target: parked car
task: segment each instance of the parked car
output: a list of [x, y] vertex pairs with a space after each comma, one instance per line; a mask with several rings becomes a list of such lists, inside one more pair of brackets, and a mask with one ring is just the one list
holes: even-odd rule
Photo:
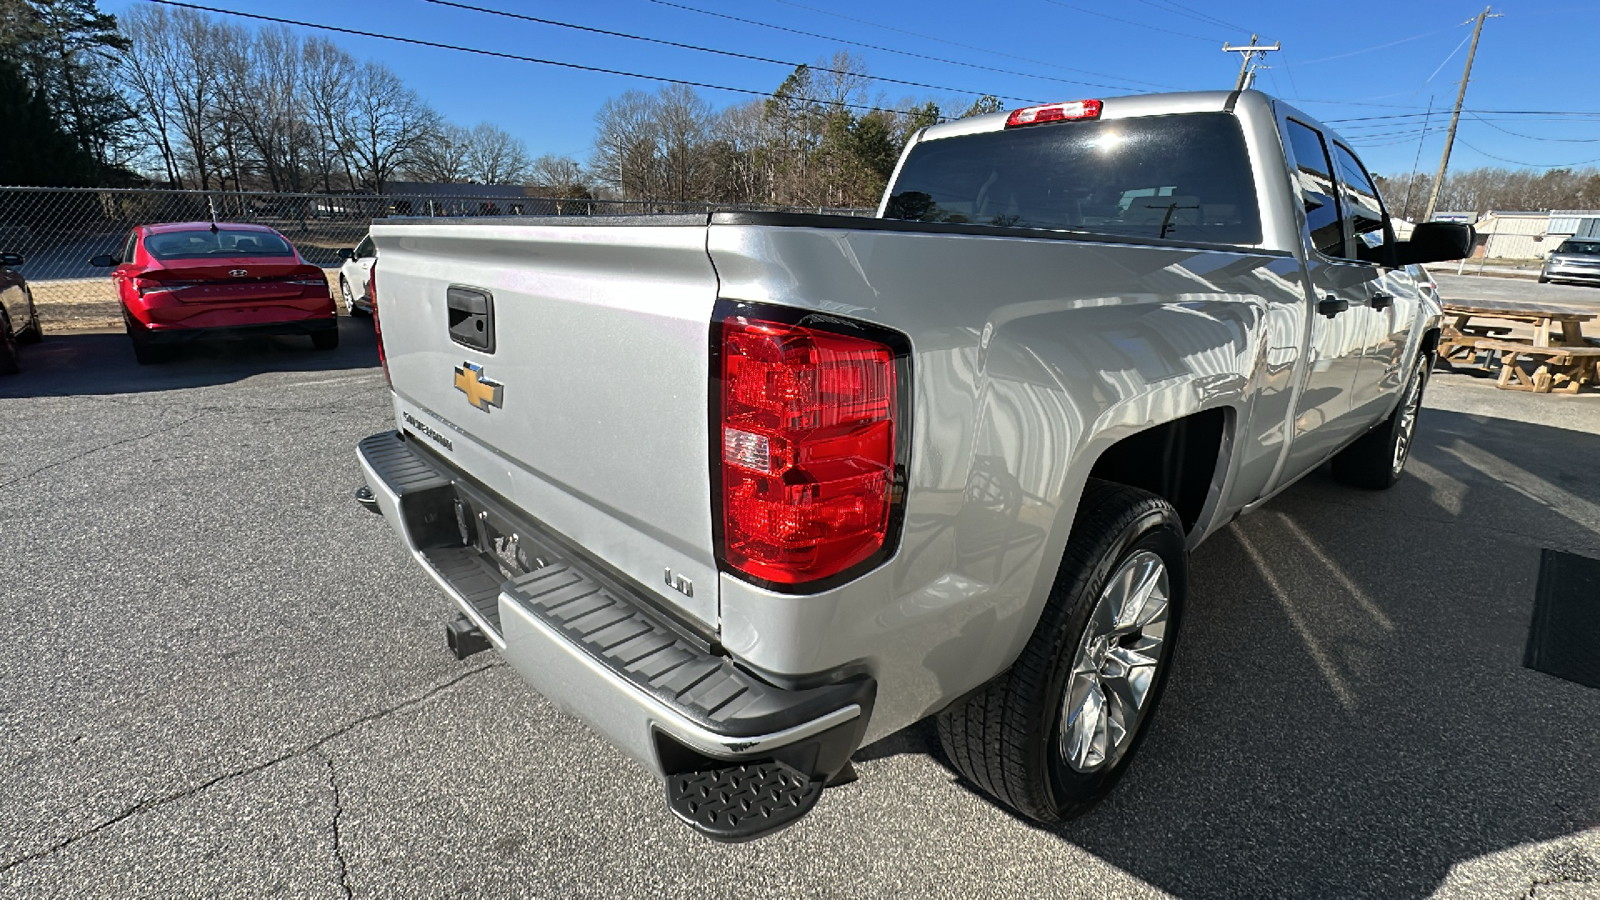
[[91, 265], [110, 268], [136, 358], [141, 365], [161, 361], [178, 343], [211, 337], [254, 334], [308, 334], [315, 349], [332, 349], [339, 343], [333, 300], [323, 270], [307, 262], [287, 239], [272, 228], [254, 224], [193, 222], [140, 226], [130, 231], [118, 255], [103, 254], [92, 258]]
[[[462, 616], [446, 629], [459, 654], [495, 645], [525, 680], [652, 770], [677, 817], [712, 839], [743, 840], [774, 832], [808, 812], [860, 747], [935, 715], [946, 757], [969, 783], [1027, 818], [1053, 825], [1091, 808], [1126, 772], [1165, 687], [1182, 619], [1207, 612], [1186, 603], [1189, 550], [1329, 460], [1338, 481], [1372, 490], [1396, 484], [1411, 449], [1443, 314], [1404, 266], [1462, 257], [1474, 240], [1471, 226], [1427, 222], [1400, 242], [1366, 166], [1338, 134], [1292, 106], [1252, 90], [1061, 102], [932, 126], [909, 141], [875, 219], [756, 211], [640, 218], [378, 221], [373, 286], [397, 428], [362, 440], [358, 452], [375, 504]], [[1253, 754], [1270, 748], [1223, 747], [1194, 751]]]
[[0, 252], [0, 374], [14, 374], [20, 370], [18, 345], [39, 342], [43, 336], [42, 326], [26, 279], [16, 269], [24, 264], [25, 258], [17, 253]]
[[339, 271], [339, 291], [347, 312], [353, 315], [359, 310], [371, 314], [372, 305], [368, 287], [375, 257], [373, 240], [369, 234], [353, 249], [341, 249], [338, 254], [343, 261]]
[[1600, 239], [1568, 238], [1549, 254], [1541, 270], [1538, 281], [1544, 283], [1555, 281], [1565, 281], [1600, 284]]

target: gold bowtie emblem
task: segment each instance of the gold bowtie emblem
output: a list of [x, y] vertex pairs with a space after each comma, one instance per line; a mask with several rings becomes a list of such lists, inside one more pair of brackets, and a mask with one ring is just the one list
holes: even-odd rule
[[475, 407], [486, 412], [492, 406], [498, 408], [502, 406], [503, 384], [483, 377], [482, 367], [469, 363], [465, 363], [454, 369], [454, 384], [456, 388], [466, 394], [468, 401]]

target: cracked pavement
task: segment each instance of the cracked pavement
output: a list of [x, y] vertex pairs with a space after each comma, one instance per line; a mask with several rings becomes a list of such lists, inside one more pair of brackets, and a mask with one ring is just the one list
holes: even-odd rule
[[264, 896], [327, 897], [502, 895], [545, 897], [1181, 896], [1600, 897], [1600, 692], [1520, 668], [1541, 546], [1600, 557], [1600, 398], [1507, 394], [1468, 374], [1435, 378], [1408, 479], [1386, 494], [1350, 492], [1318, 472], [1194, 553], [1194, 597], [1169, 694], [1137, 762], [1115, 794], [1091, 814], [1054, 833], [1020, 823], [962, 785], [941, 763], [932, 729], [921, 724], [858, 753], [859, 782], [833, 789], [800, 825], [756, 845], [720, 846], [695, 837], [671, 816], [647, 773], [531, 691], [491, 652], [459, 663], [443, 647], [448, 604], [380, 520], [355, 506], [355, 441], [392, 425], [367, 319], [345, 320], [341, 350], [317, 354], [291, 338], [194, 347], [168, 366], [137, 368], [121, 334], [52, 335], [26, 356], [24, 374], [0, 382], [0, 783], [0, 897]]

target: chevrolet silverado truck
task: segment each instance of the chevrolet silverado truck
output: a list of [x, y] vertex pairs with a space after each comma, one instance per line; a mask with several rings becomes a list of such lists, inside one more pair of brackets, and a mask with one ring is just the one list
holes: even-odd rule
[[359, 443], [368, 496], [462, 616], [446, 629], [459, 654], [494, 645], [529, 684], [652, 770], [674, 814], [711, 839], [745, 840], [780, 830], [814, 808], [825, 786], [851, 778], [856, 750], [932, 715], [951, 766], [1000, 803], [1040, 823], [1058, 823], [1094, 805], [1125, 773], [1163, 693], [1187, 599], [1187, 556], [1201, 541], [1328, 461], [1342, 482], [1379, 490], [1401, 477], [1440, 329], [1440, 311], [1404, 266], [1461, 257], [1472, 243], [1470, 227], [1429, 222], [1398, 242], [1376, 187], [1347, 141], [1302, 112], [1257, 91], [1153, 95], [1052, 104], [940, 124], [919, 132], [904, 151], [875, 218], [742, 212], [637, 217], [386, 220], [375, 224], [374, 314], [398, 427]]

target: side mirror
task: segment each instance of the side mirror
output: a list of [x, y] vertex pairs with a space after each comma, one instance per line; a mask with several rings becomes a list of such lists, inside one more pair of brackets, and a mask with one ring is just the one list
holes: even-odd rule
[[354, 250], [347, 248], [338, 250], [338, 257], [343, 260], [352, 260], [356, 258]]
[[1476, 241], [1476, 231], [1472, 225], [1444, 222], [1426, 222], [1415, 225], [1409, 240], [1397, 242], [1393, 247], [1393, 262], [1396, 267], [1408, 265], [1464, 259], [1471, 255]]
[[22, 266], [26, 260], [22, 255], [8, 252], [0, 253], [0, 265], [11, 267]]
[[100, 254], [91, 258], [89, 264], [94, 267], [101, 268], [112, 268], [120, 264], [119, 260], [115, 257], [109, 254]]

